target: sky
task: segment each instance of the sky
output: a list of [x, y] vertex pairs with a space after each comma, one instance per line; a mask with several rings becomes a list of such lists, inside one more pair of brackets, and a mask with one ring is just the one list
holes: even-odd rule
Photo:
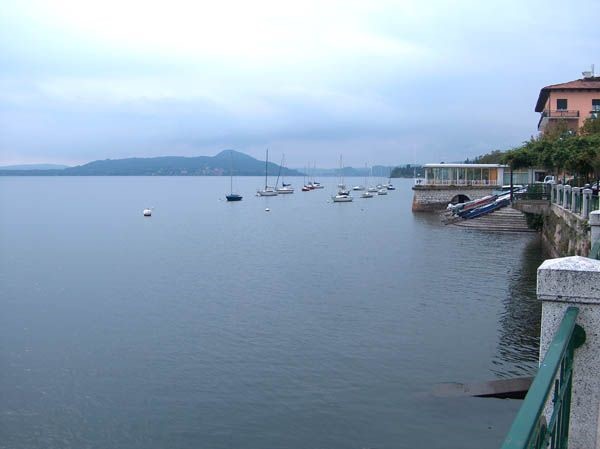
[[3, 2], [0, 12], [0, 165], [23, 163], [61, 163], [73, 165], [106, 158], [213, 155], [230, 147], [262, 159], [267, 147], [276, 159], [283, 153], [290, 168], [315, 163], [320, 167], [336, 167], [342, 154], [344, 165], [425, 163], [460, 161], [497, 149], [509, 149], [536, 135], [539, 115], [533, 111], [542, 86], [577, 79], [594, 63], [600, 73], [600, 41], [597, 34], [600, 1], [509, 0], [503, 1], [459, 0], [368, 0], [234, 1], [24, 0]]

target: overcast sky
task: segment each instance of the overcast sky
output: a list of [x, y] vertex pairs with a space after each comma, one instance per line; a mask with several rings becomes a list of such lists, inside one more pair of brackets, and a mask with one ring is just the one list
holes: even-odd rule
[[97, 159], [165, 155], [211, 155], [230, 147], [262, 159], [266, 146], [277, 159], [282, 152], [292, 168], [314, 161], [321, 167], [335, 167], [342, 153], [345, 165], [418, 163], [463, 160], [494, 149], [508, 149], [536, 134], [538, 115], [533, 111], [541, 86], [576, 79], [595, 62], [600, 73], [600, 39], [598, 35], [600, 0], [581, 0], [576, 3], [543, 0], [472, 1], [286, 0], [137, 1], [22, 0], [0, 7], [0, 164], [43, 162], [77, 164]]

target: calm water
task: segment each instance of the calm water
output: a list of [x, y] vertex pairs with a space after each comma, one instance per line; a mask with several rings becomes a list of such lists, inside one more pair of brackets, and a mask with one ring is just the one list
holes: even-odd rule
[[[396, 180], [397, 190], [388, 195], [341, 205], [328, 202], [335, 179], [323, 179], [326, 190], [269, 198], [252, 196], [262, 178], [241, 178], [235, 181], [244, 201], [226, 204], [229, 178], [176, 177], [4, 178], [0, 178], [0, 448], [245, 448], [498, 448], [520, 402], [490, 399], [433, 397], [431, 390], [438, 382], [483, 380], [531, 373], [535, 365], [540, 308], [535, 299], [535, 270], [544, 257], [536, 235], [497, 234], [442, 226], [435, 214], [412, 215], [410, 180]], [[155, 206], [152, 218], [141, 217], [143, 207]], [[302, 179], [292, 180], [298, 191]]]

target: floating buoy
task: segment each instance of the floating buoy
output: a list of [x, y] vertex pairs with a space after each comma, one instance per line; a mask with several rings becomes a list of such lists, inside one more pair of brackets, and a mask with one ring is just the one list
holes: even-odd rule
[[152, 210], [148, 208], [147, 208], [143, 210], [143, 216], [148, 217], [150, 217], [152, 214]]
[[270, 211], [270, 208], [266, 208], [265, 211], [268, 212]]

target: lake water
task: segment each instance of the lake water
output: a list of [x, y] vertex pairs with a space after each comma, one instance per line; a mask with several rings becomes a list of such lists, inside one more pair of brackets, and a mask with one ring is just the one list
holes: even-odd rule
[[[0, 189], [0, 448], [20, 449], [55, 448], [274, 448], [498, 448], [521, 401], [435, 397], [431, 392], [437, 383], [479, 381], [531, 374], [536, 367], [540, 306], [535, 298], [535, 271], [545, 256], [537, 235], [490, 233], [441, 225], [436, 214], [411, 214], [411, 180], [394, 180], [398, 189], [385, 196], [334, 204], [328, 200], [337, 180], [324, 178], [324, 191], [300, 192], [301, 179], [292, 179], [297, 193], [269, 198], [254, 197], [262, 178], [241, 178], [234, 180], [243, 202], [225, 203], [230, 178], [188, 177], [2, 177]], [[155, 207], [152, 218], [143, 218], [141, 209]]]

